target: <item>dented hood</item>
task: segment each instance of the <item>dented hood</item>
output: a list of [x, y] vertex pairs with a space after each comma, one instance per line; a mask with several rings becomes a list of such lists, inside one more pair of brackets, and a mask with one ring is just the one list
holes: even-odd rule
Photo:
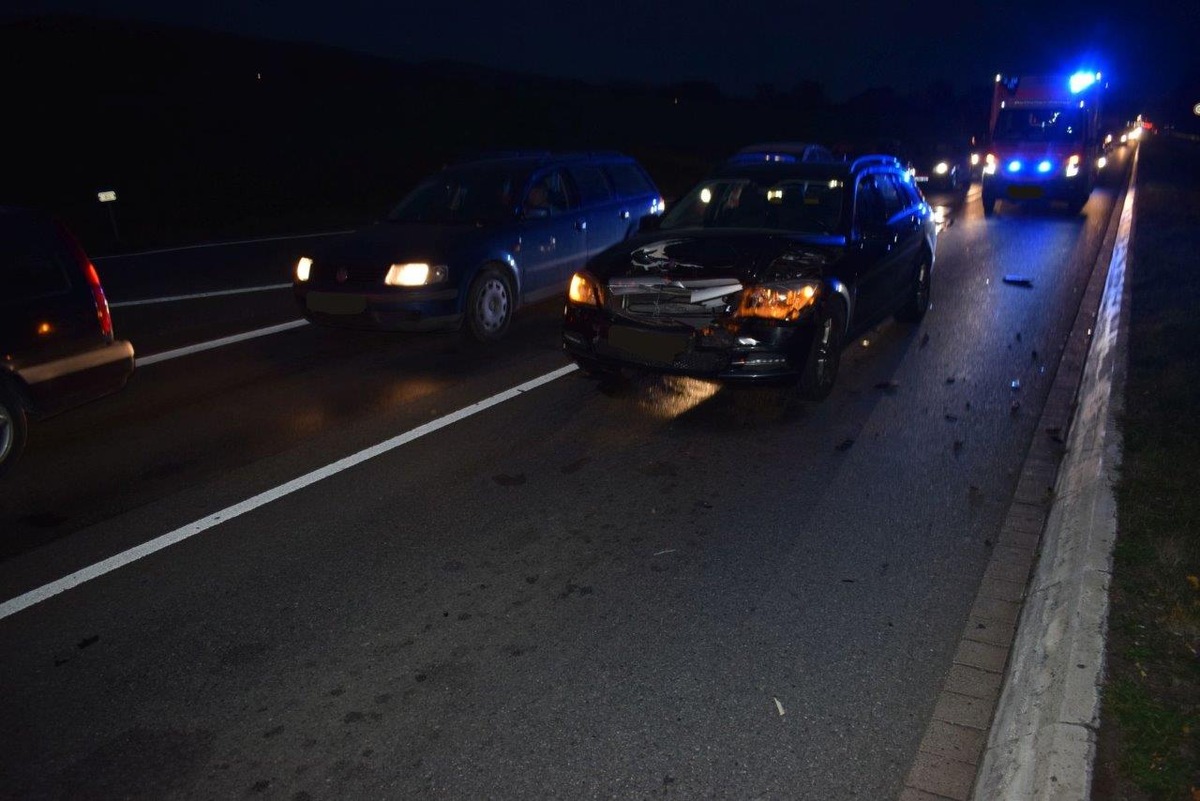
[[801, 277], [820, 278], [839, 256], [842, 244], [829, 236], [817, 239], [770, 232], [693, 229], [676, 231], [662, 231], [636, 237], [606, 250], [591, 260], [587, 269], [602, 280], [660, 276], [671, 280], [731, 278], [745, 284]]

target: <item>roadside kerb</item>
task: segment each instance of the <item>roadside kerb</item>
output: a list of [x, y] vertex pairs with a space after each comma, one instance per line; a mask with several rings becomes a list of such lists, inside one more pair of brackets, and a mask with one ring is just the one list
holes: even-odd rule
[[[1114, 207], [1097, 263], [1088, 283], [1010, 504], [943, 688], [899, 801], [1087, 798], [1076, 788], [1088, 785], [1098, 717], [1108, 574], [1116, 523], [1109, 470], [1115, 470], [1119, 442], [1108, 443], [1115, 436], [1108, 396], [1123, 377], [1124, 327], [1119, 324], [1137, 157], [1127, 188]], [[1097, 509], [1091, 501], [1106, 492], [1110, 506]], [[1077, 565], [1086, 550], [1089, 562]]]
[[1128, 305], [1125, 301], [1127, 267], [1133, 223], [1137, 157], [1135, 153], [1129, 187], [1121, 207], [1117, 236], [1078, 396], [1077, 406], [1043, 539], [1042, 551], [1021, 618], [1003, 691], [976, 782], [974, 799], [1087, 799], [1090, 795], [1100, 710], [1112, 558], [1117, 532], [1114, 486], [1119, 477], [1121, 437], [1116, 425], [1122, 404], [1127, 355]]

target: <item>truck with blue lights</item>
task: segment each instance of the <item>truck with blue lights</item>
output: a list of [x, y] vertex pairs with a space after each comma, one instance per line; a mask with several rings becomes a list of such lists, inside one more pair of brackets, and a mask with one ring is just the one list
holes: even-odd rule
[[1103, 162], [1102, 132], [1100, 128], [1101, 102], [1105, 86], [1100, 72], [1079, 72], [1072, 75], [1031, 76], [996, 75], [989, 124], [989, 144], [982, 171], [982, 198], [984, 213], [989, 216], [994, 212], [997, 202], [1062, 201], [1076, 215], [1086, 203]]

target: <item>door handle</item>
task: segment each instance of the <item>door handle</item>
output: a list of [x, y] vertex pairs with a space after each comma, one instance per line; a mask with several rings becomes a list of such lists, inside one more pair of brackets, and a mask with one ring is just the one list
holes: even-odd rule
[[585, 220], [581, 219], [576, 221], [575, 226], [576, 231], [585, 231], [587, 227], [587, 221]]
[[621, 210], [620, 215], [620, 219], [625, 220], [629, 219], [631, 213], [627, 210]]

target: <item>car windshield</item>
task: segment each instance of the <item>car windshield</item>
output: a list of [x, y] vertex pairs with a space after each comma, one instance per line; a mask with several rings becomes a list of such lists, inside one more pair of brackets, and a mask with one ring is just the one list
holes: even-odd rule
[[510, 170], [490, 169], [486, 170], [452, 170], [441, 173], [420, 184], [393, 208], [386, 218], [389, 222], [422, 223], [491, 223], [504, 221], [512, 218], [516, 194], [521, 186], [518, 177]]
[[803, 233], [826, 234], [836, 231], [841, 217], [844, 185], [838, 179], [792, 179], [766, 184], [748, 178], [708, 180], [697, 186], [677, 203], [662, 219], [661, 229], [674, 229], [695, 227], [714, 228], [763, 228]]
[[1085, 133], [1085, 116], [1080, 110], [1029, 109], [1014, 109], [1003, 109], [998, 114], [994, 141], [1071, 141], [1083, 139]]

